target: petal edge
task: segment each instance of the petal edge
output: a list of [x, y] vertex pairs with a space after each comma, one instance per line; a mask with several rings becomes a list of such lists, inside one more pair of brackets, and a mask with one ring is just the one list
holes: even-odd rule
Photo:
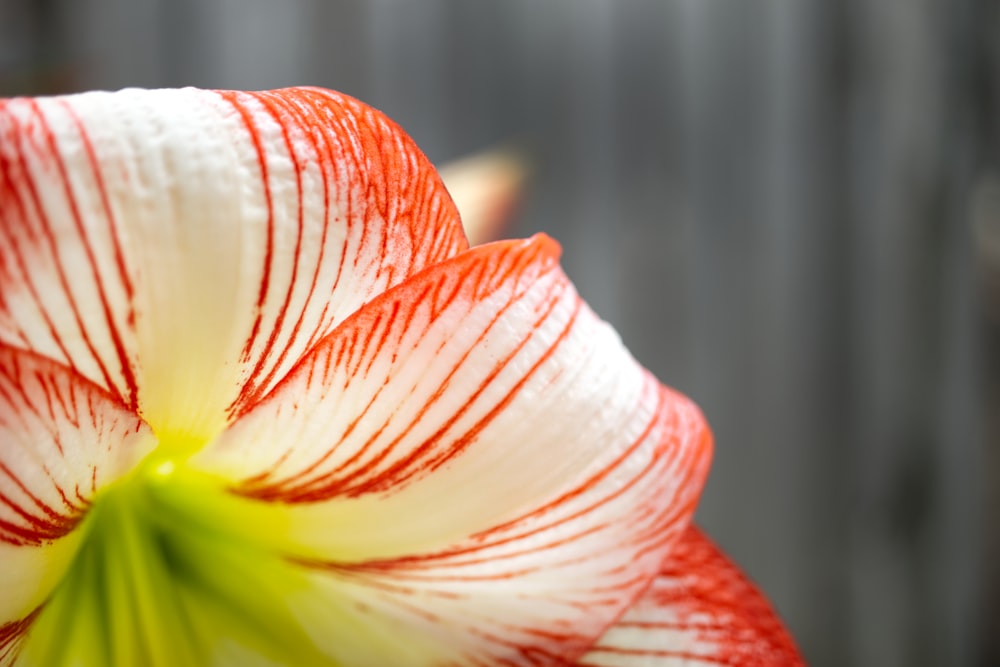
[[791, 637], [760, 590], [696, 527], [691, 525], [673, 549], [650, 588], [622, 618], [607, 632], [578, 664], [582, 667], [712, 667], [802, 667], [804, 663]]

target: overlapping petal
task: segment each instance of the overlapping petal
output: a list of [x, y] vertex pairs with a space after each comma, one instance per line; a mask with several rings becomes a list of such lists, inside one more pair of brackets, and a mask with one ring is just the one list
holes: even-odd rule
[[[712, 438], [696, 406], [660, 384], [631, 358], [612, 329], [586, 307], [558, 266], [558, 246], [546, 236], [467, 249], [455, 208], [431, 166], [400, 129], [366, 105], [327, 90], [307, 89], [245, 93], [188, 89], [0, 101], [0, 594], [0, 665], [12, 664], [29, 623], [35, 627], [23, 658], [41, 664], [71, 664], [82, 650], [90, 664], [135, 664], [154, 654], [160, 664], [290, 662], [320, 665], [539, 665], [802, 664], [764, 600], [689, 523], [709, 462]], [[98, 496], [156, 446], [162, 455]], [[68, 649], [59, 640], [64, 624], [73, 626]], [[63, 587], [48, 597], [76, 553]]]
[[653, 584], [617, 624], [610, 629], [580, 662], [581, 667], [716, 667], [723, 665], [734, 667], [799, 667], [804, 664], [791, 638], [763, 595], [698, 528], [691, 526], [673, 548]]
[[409, 138], [385, 116], [350, 98], [315, 88], [253, 93], [185, 91], [128, 91], [0, 101], [0, 341], [39, 353], [66, 364], [137, 410], [165, 441], [203, 443], [219, 432], [229, 420], [264, 395], [312, 345], [364, 302], [418, 270], [466, 247], [457, 214], [436, 174]]
[[[529, 241], [489, 244], [430, 268], [362, 308], [313, 351], [274, 392], [193, 461], [233, 480], [236, 493], [289, 507], [297, 559], [315, 570], [315, 586], [326, 594], [310, 601], [303, 619], [346, 618], [345, 623], [379, 635], [400, 635], [435, 648], [410, 664], [560, 664], [581, 653], [647, 584], [693, 509], [708, 463], [711, 438], [696, 406], [662, 387], [627, 354], [616, 334], [584, 305], [558, 266], [558, 246], [544, 236]], [[389, 664], [391, 642], [366, 642], [368, 654], [335, 654], [350, 664]], [[327, 641], [332, 652], [349, 650], [339, 632]], [[316, 619], [314, 629], [322, 641], [322, 622]]]
[[66, 367], [32, 353], [0, 344], [0, 535], [0, 664], [13, 655], [13, 648], [37, 608], [42, 604], [73, 554], [77, 541], [72, 531], [84, 515], [94, 494], [126, 472], [156, 444], [147, 426], [114, 397]]

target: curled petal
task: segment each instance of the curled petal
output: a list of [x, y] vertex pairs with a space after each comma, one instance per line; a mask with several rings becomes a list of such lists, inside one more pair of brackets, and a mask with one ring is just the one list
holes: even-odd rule
[[74, 530], [88, 509], [91, 499], [99, 490], [128, 471], [155, 444], [148, 428], [111, 395], [67, 368], [42, 357], [0, 343], [0, 535], [0, 657], [11, 651], [33, 613], [52, 589], [75, 550], [77, 539]]
[[112, 393], [141, 414], [163, 440], [202, 444], [269, 390], [306, 351], [362, 303], [426, 265], [451, 256], [466, 245], [455, 209], [429, 162], [397, 126], [376, 111], [348, 97], [320, 89], [292, 89], [255, 93], [185, 90], [90, 93], [70, 97], [0, 100], [0, 333], [0, 341], [57, 359]]
[[790, 636], [762, 594], [698, 528], [691, 526], [672, 550], [657, 578], [646, 592], [578, 664], [582, 667], [716, 667], [722, 665], [733, 667], [799, 667], [804, 664]]
[[709, 462], [710, 436], [700, 413], [688, 400], [660, 385], [627, 354], [616, 334], [584, 305], [558, 266], [558, 246], [545, 236], [526, 241], [489, 244], [430, 268], [362, 308], [309, 355], [272, 394], [193, 460], [194, 464], [233, 480], [235, 494], [285, 505], [290, 518], [290, 558], [313, 570], [315, 586], [328, 594], [316, 598], [302, 615], [335, 658], [351, 664], [394, 664], [385, 642], [371, 641], [349, 650], [350, 638], [323, 634], [321, 618], [337, 617], [363, 635], [421, 637], [423, 659], [406, 664], [563, 664], [567, 656], [579, 656], [647, 585], [693, 509]]

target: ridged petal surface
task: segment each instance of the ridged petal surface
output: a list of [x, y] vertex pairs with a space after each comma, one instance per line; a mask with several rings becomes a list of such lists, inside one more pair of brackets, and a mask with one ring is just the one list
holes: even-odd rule
[[[288, 507], [296, 560], [313, 570], [317, 594], [302, 616], [319, 641], [348, 665], [384, 665], [409, 644], [429, 647], [405, 664], [560, 664], [581, 654], [646, 586], [693, 510], [709, 460], [710, 435], [699, 411], [690, 401], [663, 387], [628, 355], [614, 331], [585, 306], [558, 266], [558, 246], [544, 236], [527, 241], [489, 244], [430, 268], [362, 308], [313, 351], [273, 393], [194, 460], [196, 464], [232, 480], [237, 494]], [[350, 644], [358, 636], [387, 638]], [[342, 619], [330, 628], [321, 619]]]
[[466, 246], [454, 206], [426, 158], [397, 126], [372, 108], [333, 92], [309, 88], [250, 93], [194, 90], [128, 91], [0, 101], [0, 323], [0, 341], [57, 359], [111, 392], [140, 413], [163, 440], [197, 444], [212, 438], [234, 417], [265, 394], [307, 350], [361, 304], [425, 266], [451, 256]]

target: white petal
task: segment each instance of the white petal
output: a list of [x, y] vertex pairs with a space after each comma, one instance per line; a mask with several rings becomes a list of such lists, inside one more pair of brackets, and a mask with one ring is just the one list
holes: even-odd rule
[[52, 589], [76, 548], [75, 529], [96, 492], [128, 470], [155, 445], [148, 428], [111, 395], [64, 367], [41, 357], [0, 344], [0, 533], [0, 657], [3, 653], [5, 631], [12, 642], [20, 622], [37, 608]]
[[653, 584], [637, 602], [578, 664], [582, 667], [716, 667], [723, 665], [734, 667], [799, 667], [804, 664], [789, 635], [761, 592], [696, 528], [690, 527], [673, 549]]
[[465, 245], [456, 211], [429, 163], [400, 129], [377, 112], [348, 97], [317, 89], [240, 93], [189, 90], [135, 91], [0, 101], [0, 289], [0, 340], [62, 361], [137, 409], [162, 439], [204, 442], [275, 384], [310, 346], [362, 303], [427, 264], [448, 257]]
[[[508, 659], [521, 664], [547, 664], [552, 656], [579, 655], [650, 581], [676, 533], [692, 510], [707, 468], [711, 440], [700, 413], [688, 400], [661, 386], [626, 353], [616, 334], [584, 305], [557, 265], [558, 247], [545, 237], [483, 246], [424, 272], [364, 307], [303, 361], [277, 390], [195, 459], [196, 464], [234, 480], [237, 493], [289, 505], [297, 558], [310, 564], [358, 625], [403, 626], [433, 637], [460, 664]], [[351, 656], [360, 665], [375, 657]]]

